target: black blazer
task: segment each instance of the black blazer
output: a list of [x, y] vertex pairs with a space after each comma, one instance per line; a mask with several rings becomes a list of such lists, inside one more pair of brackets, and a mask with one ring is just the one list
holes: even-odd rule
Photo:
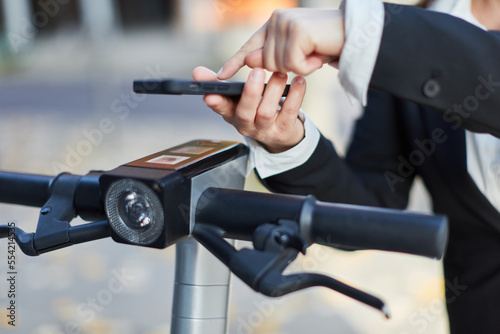
[[386, 18], [381, 44], [374, 71], [370, 83], [370, 87], [384, 91], [406, 100], [430, 107], [442, 113], [445, 119], [456, 127], [463, 127], [478, 132], [488, 132], [500, 138], [500, 31], [485, 31], [463, 20], [446, 14], [429, 11], [417, 7], [385, 4]]
[[267, 178], [262, 181], [271, 191], [296, 194], [312, 194], [324, 201], [396, 208], [405, 208], [408, 201], [408, 193], [415, 176], [419, 175], [423, 180], [431, 196], [434, 212], [448, 215], [450, 226], [450, 236], [446, 255], [444, 260], [447, 300], [454, 302], [447, 304], [452, 333], [497, 333], [500, 326], [500, 239], [500, 215], [479, 190], [467, 172], [466, 161], [465, 131], [461, 128], [454, 128], [438, 112], [394, 97], [385, 93], [371, 91], [363, 117], [357, 122], [352, 141], [345, 158], [339, 157], [330, 141], [322, 136], [314, 153], [306, 163], [289, 171]]
[[357, 123], [351, 144], [345, 158], [339, 157], [331, 143], [322, 136], [312, 157], [304, 164], [287, 172], [267, 178], [262, 182], [272, 191], [299, 194], [314, 194], [319, 200], [405, 209], [408, 201], [408, 193], [415, 176], [421, 176], [431, 195], [434, 212], [448, 215], [450, 223], [450, 239], [444, 261], [447, 303], [452, 333], [499, 333], [500, 327], [500, 214], [481, 193], [467, 172], [466, 161], [465, 128], [479, 132], [488, 132], [500, 138], [500, 33], [486, 32], [464, 21], [445, 14], [431, 12], [413, 7], [385, 4], [386, 19], [381, 46], [370, 85], [379, 91], [370, 90], [368, 104], [362, 117]]

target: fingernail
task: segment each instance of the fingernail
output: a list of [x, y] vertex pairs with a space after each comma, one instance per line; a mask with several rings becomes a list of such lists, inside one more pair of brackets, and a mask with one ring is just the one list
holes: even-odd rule
[[261, 69], [254, 69], [251, 74], [251, 78], [253, 81], [260, 82], [264, 81], [265, 77], [264, 71]]
[[297, 76], [296, 82], [299, 84], [304, 84], [305, 80], [304, 78], [299, 76], [298, 78]]
[[288, 76], [284, 73], [280, 72], [275, 72], [278, 77], [282, 78], [286, 78]]
[[217, 77], [221, 77], [220, 76], [223, 71], [224, 67], [222, 67], [217, 73]]

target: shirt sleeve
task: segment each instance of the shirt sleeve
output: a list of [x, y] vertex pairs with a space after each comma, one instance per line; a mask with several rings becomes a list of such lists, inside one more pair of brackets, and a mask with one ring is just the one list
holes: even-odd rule
[[305, 130], [305, 135], [301, 142], [289, 150], [279, 153], [270, 153], [254, 139], [249, 137], [245, 138], [250, 149], [250, 154], [248, 162], [248, 172], [255, 168], [261, 178], [265, 178], [271, 176], [287, 171], [301, 165], [306, 162], [313, 153], [316, 147], [320, 137], [319, 131], [309, 117], [300, 109], [299, 118], [303, 121]]
[[345, 29], [345, 43], [339, 61], [339, 79], [348, 96], [351, 101], [357, 101], [366, 107], [368, 87], [375, 65], [382, 37], [385, 15], [384, 7], [382, 2], [378, 0], [347, 0], [342, 3], [340, 8], [344, 11]]

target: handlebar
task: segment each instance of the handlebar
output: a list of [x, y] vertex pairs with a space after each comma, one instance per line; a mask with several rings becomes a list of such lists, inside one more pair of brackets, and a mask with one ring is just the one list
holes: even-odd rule
[[[387, 310], [381, 300], [327, 276], [309, 273], [282, 275], [285, 268], [295, 259], [299, 252], [305, 253], [307, 247], [313, 243], [350, 250], [370, 249], [400, 252], [440, 259], [445, 251], [448, 230], [446, 218], [403, 211], [317, 201], [312, 195], [307, 197], [253, 192], [210, 187], [203, 189], [197, 203], [191, 203], [190, 210], [195, 210], [192, 232], [187, 231], [178, 237], [191, 235], [224, 263], [237, 276], [255, 290], [269, 296], [278, 296], [313, 286], [324, 286], [340, 292], [378, 309], [388, 316]], [[105, 172], [92, 172], [83, 176], [62, 173], [55, 177], [4, 172], [0, 172], [0, 202], [42, 207], [36, 233], [26, 233], [17, 227], [0, 226], [0, 238], [14, 236], [23, 252], [32, 256], [79, 243], [114, 235], [106, 218], [101, 191], [100, 177]], [[160, 218], [156, 224], [163, 224], [159, 231], [165, 235], [186, 223], [175, 214]], [[170, 201], [179, 201], [178, 196], [190, 196], [190, 193], [171, 191], [170, 196], [160, 195], [166, 200], [162, 203], [157, 201], [160, 210], [169, 212], [176, 207], [170, 205]], [[252, 240], [254, 248], [237, 250], [223, 238]], [[146, 191], [137, 186], [133, 191], [138, 191], [148, 204], [158, 193]], [[85, 220], [101, 220], [72, 227], [69, 223], [76, 214]], [[144, 206], [140, 203], [127, 214], [138, 215], [134, 210], [143, 210]], [[170, 186], [177, 190], [178, 179], [174, 176]], [[131, 177], [126, 173], [117, 177], [114, 181]], [[158, 247], [153, 242], [143, 245], [162, 248], [169, 246]], [[151, 222], [150, 218], [146, 222], [146, 230]], [[111, 191], [107, 190], [106, 200]], [[139, 173], [148, 169], [139, 169]], [[119, 242], [124, 240], [112, 238]]]
[[325, 245], [336, 247], [348, 246], [358, 249], [373, 249], [399, 252], [436, 258], [441, 258], [445, 250], [448, 232], [445, 216], [435, 216], [395, 210], [329, 203], [316, 202], [310, 229], [310, 234], [314, 242]]
[[0, 172], [0, 202], [5, 203], [39, 207], [43, 206], [49, 197], [51, 185], [55, 177], [51, 176], [8, 172]]
[[99, 171], [94, 171], [84, 175], [75, 175], [67, 173], [63, 173], [56, 176], [51, 176], [10, 172], [0, 172], [0, 202], [5, 203], [36, 207], [42, 207], [48, 200], [52, 192], [54, 183], [59, 179], [64, 178], [71, 179], [78, 183], [73, 201], [77, 215], [87, 221], [93, 221], [105, 219], [99, 183], [99, 177], [104, 173]]
[[445, 250], [448, 230], [445, 216], [434, 216], [398, 210], [367, 207], [363, 206], [321, 202], [311, 197], [271, 194], [215, 188], [208, 188], [198, 203], [196, 221], [214, 225], [225, 231], [225, 237], [249, 240], [258, 225], [281, 219], [300, 221], [300, 234], [309, 243], [315, 243], [345, 249], [370, 249], [400, 252], [434, 258], [441, 258]]
[[[447, 232], [446, 217], [438, 215], [434, 216], [398, 210], [368, 207], [363, 206], [321, 202], [311, 197], [263, 193], [217, 188], [207, 188], [197, 203], [195, 221], [214, 225], [223, 230], [225, 237], [250, 241], [257, 226], [280, 219], [300, 221], [300, 233], [307, 242], [347, 249], [371, 249], [400, 252], [440, 259], [446, 246]], [[99, 178], [103, 172], [92, 172], [83, 176], [64, 173], [54, 177], [41, 175], [6, 172], [0, 172], [0, 202], [42, 207], [49, 198], [55, 183], [58, 179], [65, 178], [77, 183], [74, 199], [76, 214], [87, 220], [101, 220], [105, 218], [99, 184]]]
[[[100, 194], [99, 177], [102, 172], [92, 172], [83, 176], [63, 173], [54, 177], [41, 175], [4, 172], [0, 172], [0, 202], [30, 206], [41, 207], [36, 233], [27, 233], [18, 227], [0, 226], [0, 238], [14, 236], [20, 248], [25, 254], [34, 256], [61, 248], [84, 242], [110, 237], [110, 230], [108, 222], [105, 217]], [[78, 214], [82, 219], [95, 222], [76, 226], [72, 226], [68, 223]]]
[[[314, 243], [350, 250], [361, 249], [369, 249], [401, 252], [433, 258], [441, 258], [445, 250], [447, 238], [447, 222], [445, 216], [433, 216], [390, 209], [384, 209], [352, 205], [321, 202], [312, 197], [270, 194], [217, 188], [206, 188], [197, 203], [193, 236], [206, 248], [230, 268], [233, 273], [255, 290], [269, 296], [279, 296], [313, 286], [324, 286], [342, 293], [379, 310], [389, 317], [388, 309], [380, 299], [327, 276], [310, 273], [299, 273], [285, 276], [283, 272], [289, 263], [294, 260], [299, 252], [305, 253], [307, 246]], [[254, 250], [246, 249], [237, 250], [222, 238], [253, 240]]]

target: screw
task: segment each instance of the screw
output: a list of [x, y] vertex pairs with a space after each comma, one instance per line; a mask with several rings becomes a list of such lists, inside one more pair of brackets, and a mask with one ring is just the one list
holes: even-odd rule
[[277, 231], [277, 232], [274, 233], [274, 238], [277, 243], [284, 246], [287, 246], [290, 241], [290, 237], [285, 233]]

